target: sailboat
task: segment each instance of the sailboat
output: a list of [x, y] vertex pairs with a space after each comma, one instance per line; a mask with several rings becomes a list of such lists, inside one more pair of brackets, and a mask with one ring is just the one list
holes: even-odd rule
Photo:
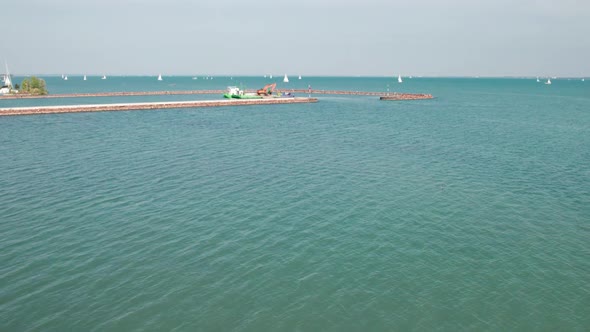
[[5, 61], [5, 66], [6, 70], [5, 75], [1, 76], [3, 77], [3, 86], [0, 86], [0, 94], [6, 94], [10, 93], [13, 89], [12, 83], [11, 80], [11, 76], [8, 69], [7, 63]]
[[402, 83], [403, 81], [400, 74], [399, 76], [398, 74], [398, 83]]
[[552, 84], [550, 79], [548, 77], [548, 80], [544, 83], [547, 85], [548, 85]]
[[66, 74], [63, 79], [64, 80], [68, 80], [68, 78]]
[[537, 76], [536, 81], [539, 82], [540, 82], [539, 78]]
[[106, 80], [107, 79], [106, 75], [103, 75], [101, 79], [104, 80]]
[[84, 82], [85, 81], [87, 80], [87, 76], [85, 74], [83, 77]]
[[289, 80], [286, 74], [285, 73], [283, 80], [283, 82], [286, 82], [284, 83], [289, 82]]
[[302, 78], [300, 74], [298, 78], [300, 81]]
[[157, 79], [158, 81], [162, 81], [162, 77], [160, 73]]

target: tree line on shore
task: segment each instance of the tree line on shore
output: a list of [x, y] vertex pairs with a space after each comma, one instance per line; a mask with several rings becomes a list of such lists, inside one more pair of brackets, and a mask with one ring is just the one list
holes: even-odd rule
[[1, 86], [2, 91], [1, 93], [15, 94], [34, 95], [47, 95], [48, 93], [45, 81], [43, 79], [33, 76], [26, 78], [22, 81], [20, 85], [16, 84], [12, 87], [10, 76], [4, 76], [4, 85]]
[[24, 79], [19, 88], [18, 84], [14, 86], [20, 93], [24, 94], [45, 95], [48, 93], [45, 82], [43, 79], [35, 77], [36, 76], [32, 76]]

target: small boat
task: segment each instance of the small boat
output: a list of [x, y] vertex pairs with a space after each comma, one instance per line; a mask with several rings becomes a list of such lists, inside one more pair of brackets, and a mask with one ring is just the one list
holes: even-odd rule
[[271, 80], [273, 77], [271, 73], [269, 77]]
[[536, 81], [536, 82], [540, 82], [540, 80], [537, 76]]
[[549, 79], [544, 83], [547, 85], [551, 85], [552, 84], [550, 79]]
[[402, 83], [403, 81], [400, 74], [399, 76], [398, 74], [398, 83]]
[[288, 81], [289, 83], [289, 80], [286, 74], [285, 73], [283, 80], [283, 82], [287, 83]]
[[85, 74], [83, 77], [84, 82], [85, 81], [87, 80], [87, 76]]
[[300, 74], [298, 78], [300, 81], [302, 78]]
[[157, 79], [158, 81], [162, 81], [162, 77], [160, 73]]
[[68, 78], [66, 74], [63, 79], [64, 80], [68, 80]]
[[103, 75], [101, 79], [104, 80], [106, 80], [107, 79], [106, 75]]
[[580, 80], [583, 82], [586, 80], [583, 78]]

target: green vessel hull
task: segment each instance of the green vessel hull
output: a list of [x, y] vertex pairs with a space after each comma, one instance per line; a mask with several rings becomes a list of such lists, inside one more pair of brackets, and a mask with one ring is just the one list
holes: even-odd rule
[[227, 93], [225, 93], [224, 96], [226, 98], [244, 99], [262, 99], [262, 97], [261, 96], [253, 95], [234, 95]]

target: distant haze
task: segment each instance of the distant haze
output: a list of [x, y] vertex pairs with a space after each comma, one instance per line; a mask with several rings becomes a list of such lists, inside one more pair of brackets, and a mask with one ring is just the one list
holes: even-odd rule
[[6, 60], [13, 74], [56, 74], [185, 75], [201, 74], [222, 75], [353, 75], [499, 76], [590, 76], [590, 0], [481, 0], [422, 0], [410, 1], [372, 0], [339, 0], [260, 1], [120, 0], [86, 1], [76, 0], [3, 0], [1, 9], [4, 31], [0, 44], [0, 61]]

